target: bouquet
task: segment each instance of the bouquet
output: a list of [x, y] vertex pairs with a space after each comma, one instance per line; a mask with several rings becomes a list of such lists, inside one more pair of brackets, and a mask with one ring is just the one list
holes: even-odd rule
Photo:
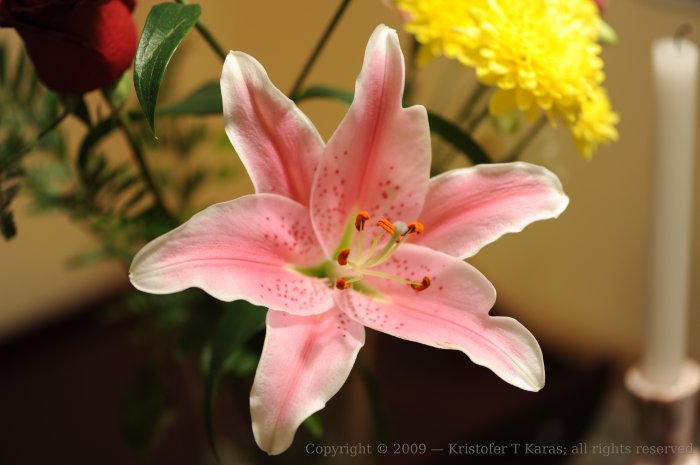
[[[386, 3], [404, 24], [408, 63], [395, 30], [380, 24], [370, 33], [354, 90], [307, 85], [308, 76], [351, 1], [343, 0], [289, 93], [277, 88], [258, 59], [228, 43], [224, 48], [200, 19], [201, 6], [182, 1], [153, 5], [139, 36], [131, 15], [133, 0], [55, 0], [47, 2], [0, 1], [0, 25], [17, 30], [35, 70], [29, 69], [22, 54], [14, 69], [4, 55], [3, 102], [15, 117], [3, 121], [0, 166], [0, 225], [7, 241], [22, 230], [12, 215], [13, 198], [23, 189], [41, 209], [61, 209], [92, 229], [101, 246], [74, 259], [83, 266], [100, 259], [123, 261], [134, 289], [120, 300], [119, 314], [136, 317], [149, 336], [167, 350], [154, 350], [154, 360], [196, 360], [204, 388], [205, 429], [216, 452], [213, 418], [217, 388], [225, 373], [252, 380], [250, 398], [252, 433], [260, 450], [276, 456], [294, 445], [294, 436], [301, 425], [320, 435], [318, 412], [340, 390], [352, 370], [369, 329], [441, 349], [459, 350], [506, 382], [531, 392], [541, 389], [546, 381], [542, 353], [534, 336], [514, 318], [489, 315], [497, 294], [490, 281], [467, 261], [484, 246], [535, 221], [559, 217], [570, 202], [557, 176], [544, 167], [518, 160], [535, 136], [547, 125], [568, 129], [579, 152], [589, 159], [598, 146], [615, 140], [617, 119], [605, 92], [601, 43], [614, 42], [614, 33], [600, 16], [604, 6], [591, 0], [522, 2], [514, 0], [398, 0]], [[255, 192], [214, 205], [197, 205], [197, 192], [206, 185], [232, 179], [225, 167], [198, 166], [195, 149], [209, 134], [189, 118], [220, 114], [233, 158], [239, 156]], [[163, 78], [181, 41], [195, 29], [222, 61], [221, 81], [207, 84], [177, 102], [158, 105]], [[458, 116], [445, 117], [416, 99], [415, 71], [443, 55], [476, 72]], [[326, 142], [298, 105], [309, 99], [337, 100], [349, 106], [333, 135]], [[69, 153], [58, 125], [71, 116], [83, 122], [85, 131], [76, 153]], [[477, 134], [487, 124], [513, 145], [507, 153], [493, 153]], [[116, 132], [128, 143], [128, 157], [101, 151], [102, 140]], [[97, 104], [85, 96], [94, 90], [102, 91]], [[169, 158], [154, 168], [154, 152]], [[196, 169], [176, 169], [179, 162]]]

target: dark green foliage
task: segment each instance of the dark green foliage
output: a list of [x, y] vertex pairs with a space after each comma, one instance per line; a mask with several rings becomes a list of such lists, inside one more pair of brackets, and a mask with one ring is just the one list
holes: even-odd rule
[[39, 83], [25, 54], [21, 52], [14, 63], [8, 61], [8, 55], [4, 44], [0, 44], [0, 89], [0, 106], [2, 110], [0, 129], [0, 232], [7, 241], [18, 234], [12, 209], [13, 202], [20, 191], [26, 176], [26, 171], [23, 166], [23, 159], [32, 149], [53, 150], [58, 156], [65, 156], [65, 147], [60, 135], [50, 133], [62, 118], [58, 113], [58, 107], [56, 95], [46, 91]]
[[16, 226], [14, 222], [13, 213], [10, 211], [2, 211], [0, 214], [0, 231], [5, 239], [8, 240], [14, 237], [17, 233]]
[[199, 5], [184, 5], [173, 3], [163, 3], [153, 7], [148, 16], [137, 49], [134, 64], [134, 86], [140, 103], [147, 120], [151, 128], [155, 134], [155, 111], [159, 90], [169, 62], [175, 51], [189, 31], [198, 21], [201, 11]]
[[223, 109], [220, 84], [217, 82], [211, 82], [205, 84], [180, 101], [157, 110], [157, 114], [163, 116], [180, 116], [191, 115], [195, 116], [220, 115], [223, 113]]
[[245, 353], [244, 344], [263, 329], [266, 313], [265, 309], [254, 306], [245, 301], [238, 301], [227, 304], [223, 314], [209, 345], [208, 350], [204, 353], [205, 359], [203, 363], [205, 382], [204, 405], [204, 419], [208, 437], [214, 453], [218, 455], [216, 447], [214, 428], [214, 415], [213, 411], [216, 394], [217, 386], [221, 376], [227, 369], [234, 371], [240, 366], [244, 364], [253, 369], [257, 364], [257, 360], [252, 361], [250, 355]]

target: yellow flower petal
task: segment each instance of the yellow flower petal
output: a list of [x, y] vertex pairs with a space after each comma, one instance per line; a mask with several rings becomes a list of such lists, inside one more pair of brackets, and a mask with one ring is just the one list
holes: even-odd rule
[[[421, 43], [430, 44], [433, 55], [440, 54], [459, 59], [465, 65], [474, 67], [480, 83], [498, 88], [490, 101], [489, 108], [493, 115], [505, 114], [518, 108], [525, 113], [526, 119], [537, 118], [544, 109], [552, 124], [559, 117], [571, 128], [578, 127], [576, 141], [613, 140], [615, 119], [612, 110], [590, 110], [601, 99], [590, 97], [604, 80], [603, 63], [600, 57], [601, 47], [598, 42], [602, 23], [595, 1], [584, 0], [395, 0], [397, 7], [407, 15], [406, 30], [414, 34]], [[587, 142], [582, 153], [587, 153], [596, 145]]]

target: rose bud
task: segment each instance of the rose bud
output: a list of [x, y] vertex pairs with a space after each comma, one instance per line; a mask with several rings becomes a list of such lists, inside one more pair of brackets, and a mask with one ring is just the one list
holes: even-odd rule
[[131, 13], [135, 5], [135, 0], [0, 0], [0, 26], [15, 28], [22, 38], [39, 77], [49, 88], [60, 93], [77, 95], [106, 86], [116, 81], [131, 64], [137, 45], [137, 32]]

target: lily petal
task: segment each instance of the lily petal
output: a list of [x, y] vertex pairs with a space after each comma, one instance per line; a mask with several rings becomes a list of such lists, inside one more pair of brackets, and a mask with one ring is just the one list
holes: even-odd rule
[[460, 258], [465, 258], [474, 255], [483, 247], [507, 233], [518, 232], [534, 221], [558, 217], [565, 210], [569, 201], [558, 178], [546, 168], [523, 162], [493, 165], [482, 165], [450, 171], [431, 179], [424, 209], [419, 219], [425, 225], [425, 232], [411, 241], [415, 244], [420, 244]]
[[226, 132], [232, 144], [238, 153], [250, 176], [257, 193], [274, 193], [288, 197], [308, 207], [313, 177], [323, 149], [323, 142], [315, 127], [290, 99], [273, 85], [261, 64], [252, 57], [242, 52], [230, 52], [224, 64], [221, 83]]
[[309, 221], [307, 208], [285, 197], [272, 194], [257, 194], [214, 205], [204, 210], [176, 229], [150, 242], [134, 258], [130, 272], [130, 280], [137, 289], [154, 294], [163, 294], [177, 292], [190, 287], [199, 287], [217, 299], [225, 301], [244, 299], [254, 304], [282, 310], [292, 313], [309, 315], [326, 311], [333, 306], [332, 293], [322, 280], [295, 272], [291, 266], [312, 266], [321, 263], [323, 256]]
[[420, 246], [405, 244], [390, 259], [377, 270], [420, 282], [427, 275], [431, 280], [430, 286], [422, 291], [415, 291], [405, 284], [383, 278], [365, 277], [362, 284], [377, 292], [377, 296], [352, 290], [335, 291], [336, 303], [352, 318], [364, 325], [397, 337], [439, 348], [461, 350], [475, 363], [489, 368], [505, 381], [525, 390], [536, 391], [544, 386], [544, 366], [541, 350], [535, 338], [526, 328], [512, 318], [488, 316], [488, 312], [495, 301], [496, 293], [490, 282], [474, 267], [453, 257]]
[[374, 217], [384, 217], [391, 220], [413, 221], [422, 208], [427, 188], [431, 155], [429, 128], [425, 108], [421, 106], [401, 108], [404, 83], [404, 63], [396, 31], [382, 25], [375, 30], [369, 41], [365, 54], [363, 67], [356, 84], [354, 100], [348, 112], [327, 145], [314, 180], [311, 203], [312, 221], [326, 253], [331, 255], [339, 243], [351, 216], [359, 210], [366, 210]]
[[365, 338], [363, 326], [351, 320], [340, 310], [334, 309], [319, 315], [308, 317], [296, 316], [283, 312], [268, 311], [266, 338], [251, 393], [251, 414], [255, 439], [259, 447], [272, 455], [282, 453], [291, 445], [295, 433], [301, 422], [315, 412], [323, 408], [328, 400], [337, 393], [347, 378]]

